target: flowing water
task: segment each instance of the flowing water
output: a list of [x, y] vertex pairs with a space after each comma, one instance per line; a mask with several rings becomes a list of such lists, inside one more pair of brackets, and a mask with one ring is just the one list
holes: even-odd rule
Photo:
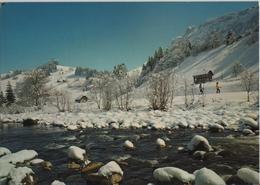
[[[178, 167], [191, 173], [194, 171], [203, 167], [207, 167], [213, 170], [220, 175], [235, 174], [238, 169], [243, 166], [248, 166], [258, 170], [259, 166], [258, 160], [259, 158], [258, 137], [243, 137], [237, 132], [226, 131], [223, 133], [211, 133], [199, 130], [195, 130], [181, 129], [177, 131], [157, 131], [140, 129], [138, 130], [122, 130], [100, 129], [86, 129], [83, 133], [66, 131], [62, 128], [36, 126], [38, 127], [23, 127], [19, 124], [0, 125], [0, 145], [8, 148], [14, 152], [24, 149], [32, 149], [38, 152], [40, 158], [51, 162], [54, 167], [52, 171], [44, 171], [41, 167], [33, 166], [31, 167], [38, 178], [38, 184], [50, 185], [53, 180], [57, 179], [72, 185], [88, 184], [82, 175], [78, 172], [67, 168], [68, 160], [66, 152], [68, 147], [72, 145], [87, 149], [87, 154], [90, 161], [99, 161], [104, 163], [121, 158], [125, 161], [120, 165], [124, 172], [124, 177], [122, 185], [147, 185], [148, 182], [154, 182], [152, 175], [154, 169], [160, 167], [171, 166]], [[220, 156], [213, 156], [209, 157], [205, 160], [194, 159], [188, 152], [178, 152], [177, 148], [181, 146], [185, 147], [195, 133], [207, 137], [210, 143], [214, 148], [226, 150], [224, 157]], [[155, 142], [158, 137], [164, 138], [169, 147], [160, 150], [156, 147]], [[136, 150], [130, 151], [125, 150], [122, 146], [126, 139], [132, 140], [136, 147]]]

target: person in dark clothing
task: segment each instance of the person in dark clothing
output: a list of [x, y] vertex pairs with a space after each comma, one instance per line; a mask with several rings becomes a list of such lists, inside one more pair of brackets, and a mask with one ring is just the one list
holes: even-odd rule
[[218, 81], [217, 83], [216, 81], [216, 93], [220, 94], [220, 88], [221, 88]]
[[201, 83], [200, 82], [199, 89], [201, 94], [204, 94], [204, 90]]

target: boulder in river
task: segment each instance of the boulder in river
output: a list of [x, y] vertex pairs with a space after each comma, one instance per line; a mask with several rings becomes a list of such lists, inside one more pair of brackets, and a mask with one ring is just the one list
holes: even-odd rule
[[195, 176], [195, 185], [226, 185], [225, 181], [218, 175], [213, 171], [204, 167], [204, 168], [201, 169], [194, 172]]
[[26, 167], [17, 167], [19, 168], [14, 168], [10, 171], [9, 176], [10, 179], [9, 184], [12, 185], [24, 184], [29, 185], [35, 185], [36, 183], [36, 178], [34, 173], [30, 168]]
[[92, 162], [90, 163], [84, 167], [81, 171], [83, 173], [88, 174], [97, 172], [99, 168], [103, 166], [104, 164], [101, 162]]
[[187, 148], [189, 149], [187, 150], [194, 151], [198, 150], [203, 151], [211, 151], [213, 150], [208, 141], [205, 137], [199, 135], [195, 135], [192, 139], [188, 144]]
[[123, 172], [119, 165], [114, 161], [110, 161], [110, 162], [100, 168], [99, 169], [97, 173], [91, 173], [86, 175], [86, 179], [91, 183], [102, 185], [119, 185], [123, 178]]
[[30, 118], [23, 120], [22, 124], [24, 125], [22, 126], [34, 126], [38, 124], [38, 120], [34, 120]]
[[166, 146], [166, 144], [164, 140], [160, 138], [159, 137], [156, 141], [157, 147], [160, 148], [165, 148]]
[[133, 143], [131, 141], [127, 140], [124, 142], [124, 148], [127, 149], [131, 150], [135, 149], [135, 147]]
[[259, 172], [257, 172], [249, 168], [242, 168], [237, 171], [237, 176], [241, 179], [246, 183], [253, 184], [253, 185], [258, 184], [260, 184], [259, 177]]
[[51, 162], [47, 161], [43, 161], [41, 164], [41, 165], [44, 170], [51, 171], [53, 168], [53, 166]]
[[70, 146], [68, 150], [68, 157], [71, 159], [79, 160], [84, 161], [86, 157], [86, 150], [79, 148], [81, 147], [74, 146]]
[[54, 180], [51, 184], [52, 185], [65, 185], [65, 183], [58, 180]]
[[160, 182], [177, 182], [179, 181], [183, 183], [189, 183], [193, 181], [194, 181], [195, 177], [194, 175], [187, 172], [181, 169], [173, 167], [165, 167], [161, 168], [158, 168], [154, 170], [153, 175], [154, 179], [155, 179]]

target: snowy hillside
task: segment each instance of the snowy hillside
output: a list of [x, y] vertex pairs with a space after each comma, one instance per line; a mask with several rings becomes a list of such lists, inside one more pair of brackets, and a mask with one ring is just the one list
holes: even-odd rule
[[[210, 67], [213, 72], [217, 74], [215, 78], [221, 75], [227, 77], [227, 76], [231, 77], [231, 67], [234, 62], [237, 61], [242, 64], [247, 68], [253, 68], [258, 66], [258, 50], [259, 46], [258, 37], [258, 7], [254, 7], [246, 10], [226, 15], [206, 22], [198, 27], [189, 27], [184, 35], [180, 36], [173, 40], [170, 46], [165, 51], [163, 55], [159, 60], [155, 59], [155, 64], [150, 64], [144, 63], [145, 67], [142, 71], [140, 81], [146, 81], [152, 72], [158, 72], [166, 69], [178, 67], [180, 64], [183, 66], [181, 70], [186, 73], [190, 73], [190, 75], [203, 72], [202, 70]], [[189, 69], [193, 68], [193, 72]], [[198, 65], [199, 63], [203, 65]]]

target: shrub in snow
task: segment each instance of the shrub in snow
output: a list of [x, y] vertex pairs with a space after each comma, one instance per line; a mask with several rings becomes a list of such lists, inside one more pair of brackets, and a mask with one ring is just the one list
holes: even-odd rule
[[164, 168], [159, 168], [153, 171], [153, 177], [157, 180], [161, 182], [174, 182], [174, 179], [176, 179], [184, 183], [186, 183], [194, 181], [195, 178], [194, 175], [187, 172], [181, 169], [173, 167], [162, 167]]
[[123, 176], [123, 172], [119, 165], [114, 161], [110, 161], [110, 162], [103, 166], [98, 170], [98, 174], [104, 176], [108, 177], [112, 175], [114, 173], [121, 174], [119, 175]]
[[52, 185], [65, 185], [65, 183], [58, 180], [54, 180], [51, 184]]
[[22, 150], [15, 153], [12, 153], [4, 156], [0, 158], [0, 162], [6, 162], [14, 164], [18, 163], [22, 163], [26, 161], [30, 160], [37, 156], [39, 154], [36, 151], [32, 150]]
[[76, 146], [70, 146], [68, 150], [68, 157], [71, 159], [79, 160], [84, 161], [86, 153], [86, 152], [85, 150], [80, 148]]
[[241, 123], [250, 127], [253, 129], [258, 129], [259, 126], [258, 125], [257, 121], [256, 121], [253, 119], [248, 117], [244, 117], [240, 119], [240, 123]]
[[4, 155], [11, 154], [11, 152], [8, 148], [2, 147], [0, 147], [0, 157]]
[[159, 148], [163, 148], [166, 147], [166, 144], [164, 140], [160, 138], [159, 137], [156, 141], [156, 143]]
[[187, 148], [189, 149], [187, 150], [194, 151], [198, 150], [205, 151], [212, 151], [212, 147], [210, 145], [208, 141], [205, 137], [199, 135], [195, 135], [192, 139], [188, 144]]
[[134, 149], [135, 147], [133, 143], [131, 141], [127, 140], [124, 142], [124, 147], [127, 149]]
[[212, 132], [223, 132], [224, 131], [224, 127], [218, 124], [213, 124], [209, 125], [209, 130]]
[[251, 184], [258, 184], [260, 183], [259, 178], [259, 173], [251, 169], [247, 168], [242, 168], [237, 171], [237, 176], [245, 182]]
[[11, 180], [9, 181], [9, 185], [13, 185], [28, 184], [34, 184], [34, 173], [30, 168], [26, 167], [19, 167], [17, 168], [13, 168], [10, 172], [9, 176]]
[[226, 184], [222, 178], [213, 171], [204, 167], [204, 168], [201, 169], [194, 172], [195, 174], [195, 185], [226, 185]]

